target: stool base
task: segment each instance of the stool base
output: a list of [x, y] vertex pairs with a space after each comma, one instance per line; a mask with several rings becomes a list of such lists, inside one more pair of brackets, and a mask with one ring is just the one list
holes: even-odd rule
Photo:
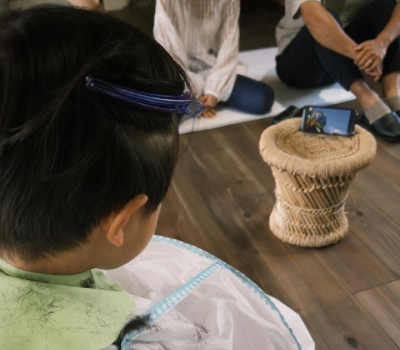
[[275, 207], [270, 216], [269, 223], [272, 233], [283, 242], [302, 247], [322, 247], [334, 244], [338, 242], [346, 236], [349, 228], [348, 221], [344, 213], [340, 225], [335, 230], [322, 235], [315, 230], [310, 229], [306, 231], [302, 229], [302, 232], [290, 232], [291, 230], [286, 230], [279, 215]]

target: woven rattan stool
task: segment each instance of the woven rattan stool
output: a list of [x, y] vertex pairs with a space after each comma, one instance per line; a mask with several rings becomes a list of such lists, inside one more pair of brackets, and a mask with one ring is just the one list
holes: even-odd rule
[[285, 121], [266, 129], [261, 136], [260, 145], [260, 151], [264, 161], [270, 165], [276, 182], [276, 203], [270, 217], [270, 226], [272, 233], [283, 241], [295, 245], [307, 247], [321, 247], [335, 243], [342, 239], [348, 232], [348, 221], [345, 214], [344, 207], [347, 197], [349, 184], [354, 179], [357, 172], [370, 164], [376, 153], [376, 143], [374, 137], [368, 132], [356, 125], [356, 136], [349, 137], [309, 134], [299, 131], [301, 119], [297, 118]]

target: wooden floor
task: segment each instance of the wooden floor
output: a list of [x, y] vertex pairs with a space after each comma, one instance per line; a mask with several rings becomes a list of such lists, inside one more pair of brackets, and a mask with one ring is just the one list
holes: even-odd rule
[[284, 244], [271, 234], [268, 223], [269, 216], [274, 204], [274, 181], [270, 169], [261, 159], [257, 148], [261, 132], [271, 124], [270, 118], [218, 129], [181, 136], [181, 154], [172, 185], [163, 206], [157, 233], [178, 239], [195, 245], [208, 251], [237, 268], [263, 288], [265, 292], [279, 299], [301, 314], [317, 345], [318, 350], [372, 349], [377, 350], [400, 349], [400, 144], [390, 144], [379, 141], [377, 156], [371, 166], [359, 173], [351, 188], [346, 207], [350, 224], [349, 235], [337, 245], [321, 249], [305, 249]]
[[[317, 350], [347, 350], [360, 349], [383, 350], [400, 349], [400, 144], [389, 144], [379, 141], [377, 157], [370, 167], [359, 173], [351, 188], [346, 207], [350, 224], [349, 236], [338, 244], [324, 249], [304, 249], [282, 243], [271, 234], [268, 221], [274, 202], [274, 181], [269, 167], [263, 163], [258, 151], [258, 143], [262, 131], [271, 124], [271, 120], [261, 120], [183, 136], [181, 140], [181, 155], [172, 185], [163, 207], [157, 233], [191, 243], [208, 251], [237, 268], [259, 284], [267, 293], [276, 297], [301, 314], [317, 345]], [[240, 49], [247, 50], [275, 46], [274, 28], [283, 14], [283, 8], [271, 2], [257, 0], [258, 6], [242, 13], [240, 21], [241, 38]], [[153, 5], [130, 8], [113, 14], [139, 27], [151, 35], [154, 10]], [[356, 104], [351, 103], [342, 107], [358, 108]]]

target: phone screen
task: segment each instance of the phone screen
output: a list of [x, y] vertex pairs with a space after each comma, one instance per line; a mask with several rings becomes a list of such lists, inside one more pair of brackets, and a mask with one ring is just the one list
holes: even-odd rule
[[349, 136], [354, 135], [355, 113], [353, 110], [339, 109], [316, 107], [306, 107], [303, 111], [303, 117], [301, 130], [307, 132], [313, 133]]

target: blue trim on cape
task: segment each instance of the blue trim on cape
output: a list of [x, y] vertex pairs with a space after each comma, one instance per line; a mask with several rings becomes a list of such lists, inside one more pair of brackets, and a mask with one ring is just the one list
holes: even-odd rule
[[[152, 324], [170, 309], [176, 305], [204, 280], [221, 267], [227, 269], [243, 282], [248, 288], [262, 299], [271, 309], [277, 313], [282, 323], [288, 330], [295, 342], [299, 350], [301, 350], [302, 346], [280, 311], [271, 299], [261, 288], [242, 273], [220, 259], [205, 251], [199, 248], [175, 239], [170, 238], [157, 235], [154, 235], [151, 240], [154, 242], [161, 242], [173, 245], [214, 261], [215, 262], [201, 272], [192, 279], [169, 296], [158, 303], [142, 316], [150, 316], [150, 323]], [[129, 350], [131, 341], [134, 339], [147, 328], [143, 328], [127, 334], [121, 344], [123, 350]]]

